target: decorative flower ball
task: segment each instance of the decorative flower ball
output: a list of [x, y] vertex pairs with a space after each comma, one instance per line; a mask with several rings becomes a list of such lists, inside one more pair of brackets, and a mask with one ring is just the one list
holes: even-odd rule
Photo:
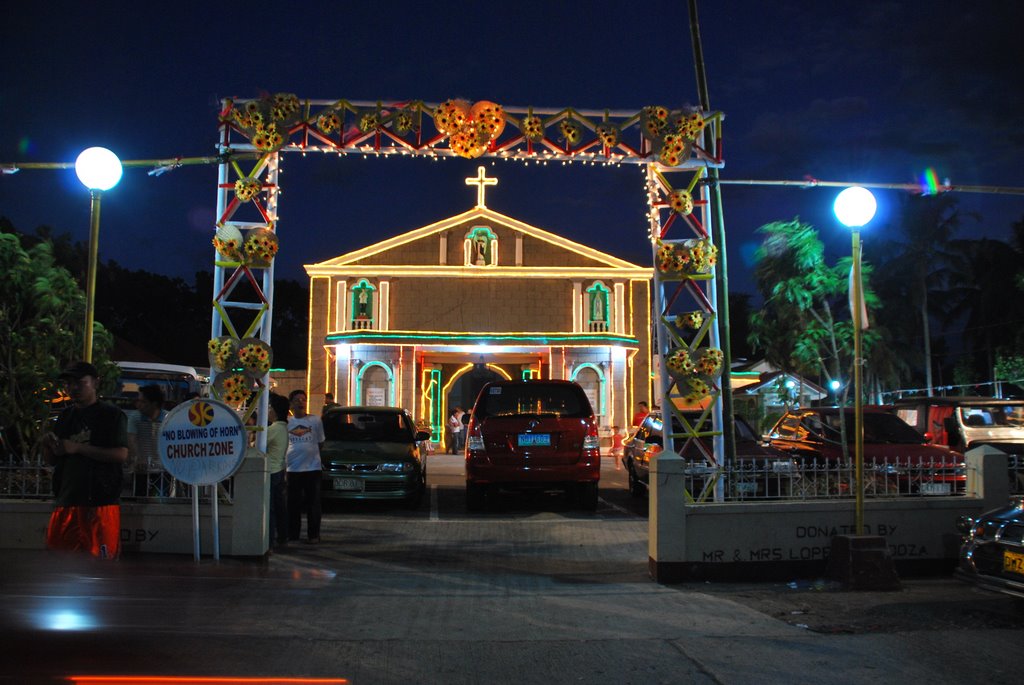
[[329, 134], [341, 128], [342, 123], [340, 115], [335, 111], [331, 111], [320, 114], [317, 118], [316, 123], [318, 129], [325, 134]]
[[677, 213], [686, 215], [691, 214], [694, 208], [694, 202], [691, 193], [684, 189], [675, 189], [669, 195], [669, 204], [671, 209]]
[[709, 377], [716, 377], [721, 373], [724, 357], [723, 352], [717, 348], [705, 348], [700, 352], [695, 363], [697, 373]]
[[696, 330], [702, 326], [704, 319], [704, 314], [700, 311], [694, 311], [678, 315], [675, 320], [677, 326]]
[[260, 151], [267, 152], [274, 151], [281, 147], [284, 141], [283, 137], [279, 131], [276, 124], [271, 123], [256, 132], [252, 138], [252, 144]]
[[674, 261], [673, 270], [680, 272], [690, 272], [695, 259], [693, 248], [686, 245], [676, 245], [674, 251]]
[[216, 385], [219, 391], [220, 399], [231, 406], [237, 406], [246, 402], [251, 394], [251, 384], [248, 378], [243, 374], [234, 373], [218, 377]]
[[527, 140], [534, 142], [538, 142], [542, 140], [544, 136], [544, 127], [542, 119], [534, 115], [527, 115], [521, 120], [520, 124], [521, 132]]
[[579, 124], [573, 120], [568, 118], [562, 120], [559, 124], [559, 129], [562, 137], [568, 145], [576, 145], [582, 140], [582, 130]]
[[487, 133], [474, 126], [466, 126], [450, 137], [450, 146], [453, 151], [460, 156], [469, 159], [478, 158], [486, 152], [488, 139]]
[[370, 132], [376, 129], [380, 126], [380, 116], [375, 112], [368, 112], [361, 115], [358, 124], [360, 131], [365, 133]]
[[212, 368], [218, 372], [223, 372], [228, 371], [234, 367], [237, 359], [238, 341], [230, 336], [223, 336], [211, 339], [208, 343], [209, 360]]
[[660, 272], [667, 273], [676, 270], [675, 250], [671, 244], [661, 243], [660, 240], [656, 255], [655, 261]]
[[271, 353], [269, 347], [261, 341], [257, 340], [244, 341], [238, 352], [238, 358], [241, 365], [248, 371], [261, 375], [265, 374], [269, 371], [271, 364]]
[[434, 116], [434, 123], [439, 132], [449, 136], [453, 135], [459, 131], [470, 117], [470, 107], [468, 102], [464, 100], [460, 100], [450, 99], [440, 104], [435, 111]]
[[242, 202], [247, 202], [255, 198], [262, 191], [262, 184], [259, 179], [251, 177], [247, 177], [235, 181], [234, 191], [238, 200]]
[[612, 124], [607, 123], [603, 123], [595, 126], [595, 131], [598, 138], [604, 147], [611, 148], [619, 144], [620, 137], [620, 131], [618, 127]]
[[248, 261], [251, 266], [263, 267], [268, 266], [275, 256], [278, 250], [279, 244], [276, 234], [272, 230], [262, 228], [251, 231], [244, 241], [244, 248]]
[[687, 376], [693, 374], [695, 370], [694, 364], [687, 349], [685, 348], [678, 348], [671, 352], [666, 359], [666, 368], [671, 375], [678, 376]]
[[242, 261], [242, 250], [243, 239], [240, 230], [234, 226], [230, 224], [219, 226], [212, 241], [218, 253], [227, 261], [238, 262]]
[[695, 140], [704, 130], [706, 123], [700, 112], [693, 112], [686, 118], [684, 123], [677, 127], [678, 132], [691, 140]]
[[498, 138], [504, 130], [506, 117], [503, 108], [497, 104], [486, 100], [477, 102], [470, 108], [469, 119], [477, 124], [480, 129], [487, 132], [490, 141]]

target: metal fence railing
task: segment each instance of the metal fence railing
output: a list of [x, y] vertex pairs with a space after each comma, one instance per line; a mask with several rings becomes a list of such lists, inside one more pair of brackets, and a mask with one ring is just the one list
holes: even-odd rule
[[[716, 501], [716, 488], [720, 483], [721, 501], [799, 500], [853, 498], [856, 493], [856, 470], [853, 461], [797, 461], [770, 459], [766, 460], [743, 460], [729, 467], [716, 467], [701, 463], [689, 463], [683, 472], [690, 501], [701, 503]], [[967, 469], [966, 465], [903, 459], [891, 460], [864, 464], [864, 495], [871, 498], [964, 495]]]
[[[52, 499], [52, 468], [38, 455], [19, 457], [9, 453], [0, 459], [0, 499]], [[191, 486], [177, 481], [163, 470], [143, 473], [126, 472], [123, 480], [122, 501], [149, 501], [190, 503], [192, 497]], [[233, 478], [218, 484], [220, 501], [230, 503], [233, 499]], [[201, 486], [200, 499], [209, 501], [210, 487]]]

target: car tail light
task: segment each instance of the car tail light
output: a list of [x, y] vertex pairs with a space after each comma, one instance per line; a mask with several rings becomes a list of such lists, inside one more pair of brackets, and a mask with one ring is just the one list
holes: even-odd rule
[[600, 446], [600, 439], [596, 423], [592, 423], [588, 425], [588, 429], [583, 441], [583, 450], [598, 450]]
[[485, 450], [484, 441], [479, 424], [475, 424], [469, 427], [466, 446], [468, 452], [477, 451], [481, 452]]

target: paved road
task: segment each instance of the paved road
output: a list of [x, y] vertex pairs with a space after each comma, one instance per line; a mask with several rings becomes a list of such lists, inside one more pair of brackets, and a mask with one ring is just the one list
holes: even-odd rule
[[[430, 466], [431, 495], [415, 512], [396, 507], [334, 506], [325, 518], [322, 545], [300, 547], [257, 564], [235, 560], [192, 562], [190, 558], [144, 557], [106, 565], [44, 553], [4, 551], [0, 572], [0, 669], [8, 682], [57, 682], [71, 674], [91, 674], [342, 678], [361, 684], [626, 683], [907, 683], [1019, 683], [1020, 624], [1012, 607], [992, 596], [978, 597], [961, 585], [939, 586], [938, 598], [951, 594], [963, 609], [976, 600], [1008, 621], [936, 624], [919, 612], [923, 624], [895, 631], [817, 632], [786, 611], [785, 601], [768, 611], [751, 599], [770, 590], [779, 598], [819, 599], [827, 593], [811, 588], [694, 585], [667, 587], [650, 582], [646, 572], [646, 518], [625, 491], [622, 475], [606, 468], [605, 492], [595, 515], [576, 511], [558, 497], [501, 498], [492, 510], [471, 515], [463, 508], [459, 459], [436, 457]], [[918, 597], [916, 584], [902, 593], [888, 593], [874, 609], [885, 616]], [[832, 594], [846, 602], [866, 595]]]

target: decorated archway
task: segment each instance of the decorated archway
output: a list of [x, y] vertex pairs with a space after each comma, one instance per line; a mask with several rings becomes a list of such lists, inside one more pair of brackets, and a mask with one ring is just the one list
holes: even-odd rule
[[[719, 346], [715, 290], [711, 285], [718, 254], [709, 230], [715, 217], [708, 209], [708, 170], [721, 167], [722, 113], [650, 106], [634, 111], [559, 109], [502, 106], [489, 101], [403, 102], [392, 103], [339, 100], [303, 100], [290, 93], [255, 99], [224, 100], [220, 114], [219, 169], [211, 359], [215, 392], [265, 425], [273, 304], [274, 258], [278, 250], [279, 156], [290, 152], [353, 155], [481, 158], [611, 165], [635, 164], [644, 171], [650, 240], [655, 267], [655, 319], [658, 330], [658, 399], [666, 411], [711, 397], [708, 411], [717, 411], [724, 362]], [[485, 232], [472, 233], [465, 238], [466, 264], [484, 268], [493, 263], [499, 246]], [[597, 283], [588, 293], [589, 322], [599, 327], [607, 320], [609, 292]], [[370, 329], [377, 325], [372, 317], [374, 292], [368, 288], [352, 294], [351, 312], [361, 311]], [[424, 407], [436, 411], [443, 402], [439, 377], [424, 385]], [[666, 440], [698, 435], [683, 419], [684, 432]], [[482, 205], [486, 178], [480, 177], [478, 192]], [[251, 164], [242, 159], [256, 154]]]

